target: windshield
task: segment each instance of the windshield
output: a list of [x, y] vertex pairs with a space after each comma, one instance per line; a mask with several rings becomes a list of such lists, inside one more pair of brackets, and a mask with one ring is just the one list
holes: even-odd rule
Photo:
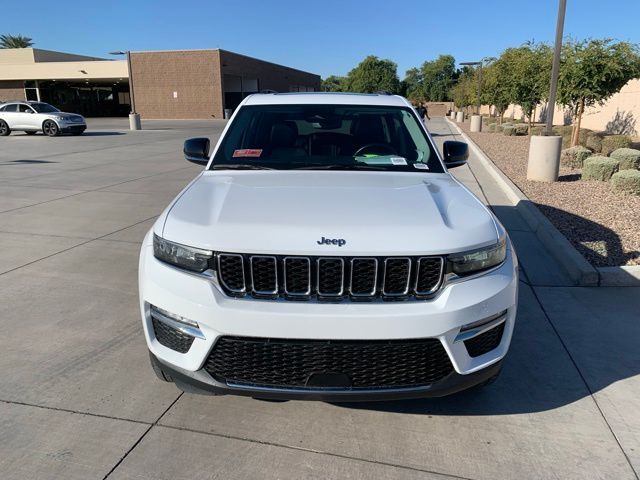
[[36, 112], [41, 113], [53, 113], [61, 111], [51, 105], [44, 103], [31, 103], [30, 105]]
[[243, 169], [324, 169], [406, 171], [417, 172], [443, 172], [443, 168], [431, 144], [411, 109], [403, 107], [345, 105], [261, 105], [242, 107], [231, 124], [213, 160], [212, 169], [236, 168]]

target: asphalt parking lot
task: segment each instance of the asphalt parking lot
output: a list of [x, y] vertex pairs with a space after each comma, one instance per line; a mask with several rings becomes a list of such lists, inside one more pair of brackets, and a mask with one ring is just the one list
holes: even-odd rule
[[[221, 121], [146, 121], [141, 132], [126, 131], [126, 120], [90, 120], [87, 135], [51, 138], [18, 134], [0, 138], [0, 317], [4, 333], [0, 340], [0, 479], [197, 479], [300, 478], [517, 479], [638, 479], [640, 461], [640, 288], [573, 288], [474, 160], [455, 174], [494, 209], [510, 231], [522, 262], [518, 324], [502, 377], [490, 388], [441, 399], [382, 403], [340, 404], [295, 401], [278, 403], [235, 397], [212, 397], [181, 393], [172, 385], [157, 381], [150, 369], [137, 306], [137, 260], [140, 240], [167, 204], [200, 170], [181, 158], [182, 140], [196, 135], [217, 138], [224, 125]], [[440, 118], [430, 122], [438, 143], [452, 137], [445, 123]]]

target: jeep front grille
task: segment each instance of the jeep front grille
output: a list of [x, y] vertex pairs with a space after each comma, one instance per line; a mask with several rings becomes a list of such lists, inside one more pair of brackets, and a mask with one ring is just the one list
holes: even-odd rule
[[444, 258], [439, 256], [415, 257], [334, 257], [280, 256], [253, 254], [218, 253], [216, 262], [220, 284], [227, 295], [238, 297], [251, 296], [256, 298], [271, 299], [284, 298], [292, 300], [307, 300], [312, 299], [333, 301], [348, 300], [371, 300], [379, 298], [386, 300], [400, 300], [411, 299], [424, 300], [433, 297], [441, 286], [444, 272]]

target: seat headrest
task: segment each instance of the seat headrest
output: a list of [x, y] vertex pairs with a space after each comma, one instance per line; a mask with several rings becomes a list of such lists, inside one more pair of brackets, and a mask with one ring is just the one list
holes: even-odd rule
[[270, 138], [271, 148], [285, 147], [290, 147], [294, 145], [297, 134], [297, 127], [295, 123], [295, 122], [287, 121], [276, 123], [272, 126]]
[[351, 131], [352, 134], [355, 138], [364, 143], [385, 143], [385, 133], [380, 116], [376, 115], [360, 115], [353, 123]]

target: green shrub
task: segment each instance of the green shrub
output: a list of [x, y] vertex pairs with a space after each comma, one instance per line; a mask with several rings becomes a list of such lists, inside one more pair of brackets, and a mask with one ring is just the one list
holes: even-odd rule
[[636, 170], [623, 170], [614, 174], [611, 178], [611, 188], [615, 191], [636, 195], [640, 195], [640, 171]]
[[608, 155], [615, 150], [621, 148], [627, 148], [631, 147], [632, 143], [630, 137], [626, 135], [610, 135], [604, 137], [602, 141], [602, 149], [601, 153], [604, 155]]
[[531, 130], [531, 135], [539, 136], [543, 134], [544, 130], [544, 127], [542, 126], [533, 126]]
[[591, 180], [608, 181], [619, 168], [619, 162], [616, 160], [608, 157], [600, 156], [592, 156], [584, 160], [582, 172], [582, 180]]
[[508, 125], [510, 126], [503, 126], [502, 131], [504, 135], [509, 136], [514, 136], [516, 133], [516, 127], [512, 125]]
[[620, 161], [620, 165], [619, 170], [627, 170], [631, 169], [640, 170], [640, 150], [633, 149], [629, 148], [619, 148], [610, 153], [610, 157]]
[[526, 124], [519, 124], [515, 126], [515, 135], [517, 135], [521, 136], [528, 135], [528, 125]]
[[501, 125], [501, 127], [514, 126], [514, 123], [508, 122], [503, 122]]
[[498, 125], [494, 123], [488, 125], [487, 130], [489, 132], [494, 133], [499, 131], [499, 125]]
[[588, 149], [581, 145], [562, 150], [560, 160], [561, 164], [569, 168], [578, 169], [583, 167], [584, 160], [592, 155], [592, 152]]
[[590, 132], [587, 136], [585, 142], [585, 146], [591, 150], [596, 153], [600, 153], [602, 150], [602, 146], [603, 134], [595, 132]]

